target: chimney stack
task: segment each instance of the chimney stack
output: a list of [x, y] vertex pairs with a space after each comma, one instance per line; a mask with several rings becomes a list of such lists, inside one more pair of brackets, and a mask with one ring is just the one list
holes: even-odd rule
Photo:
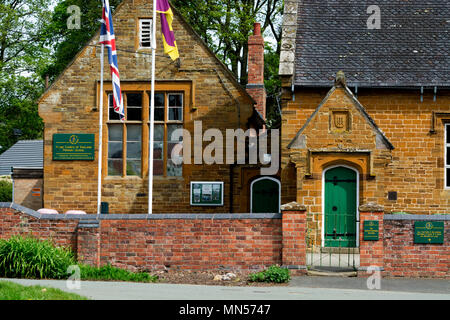
[[249, 94], [256, 102], [255, 108], [266, 121], [266, 91], [264, 85], [264, 40], [261, 34], [261, 27], [260, 23], [255, 23], [254, 28], [253, 35], [250, 36], [248, 40], [248, 83], [246, 89]]

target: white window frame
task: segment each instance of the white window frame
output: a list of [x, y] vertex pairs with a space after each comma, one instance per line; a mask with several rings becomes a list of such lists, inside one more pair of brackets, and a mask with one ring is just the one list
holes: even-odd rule
[[450, 158], [450, 154], [447, 153], [447, 148], [450, 147], [450, 141], [447, 141], [447, 130], [450, 130], [450, 123], [446, 123], [444, 126], [444, 189], [450, 190], [450, 186], [448, 185], [447, 176], [447, 170], [449, 170], [450, 169], [450, 165], [447, 164], [448, 158], [449, 156]]
[[[140, 18], [139, 21], [139, 49], [149, 49], [151, 48], [151, 44], [152, 38], [151, 40], [152, 34], [152, 29], [153, 25], [152, 20], [151, 18]], [[149, 46], [142, 46], [143, 34], [143, 24], [144, 22], [149, 23], [149, 35], [148, 37], [149, 41]]]
[[[184, 94], [179, 92], [167, 92], [167, 110], [164, 111], [167, 112], [167, 116], [166, 116], [168, 124], [169, 123], [173, 123], [171, 124], [178, 123], [183, 123], [184, 121]], [[171, 120], [169, 119], [170, 115], [170, 109], [178, 109], [181, 108], [181, 119], [177, 120]], [[169, 106], [170, 96], [181, 96], [181, 106], [171, 107]]]

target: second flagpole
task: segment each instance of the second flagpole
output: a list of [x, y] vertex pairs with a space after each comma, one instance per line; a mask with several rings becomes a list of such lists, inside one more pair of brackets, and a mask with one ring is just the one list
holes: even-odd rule
[[102, 151], [103, 129], [103, 86], [104, 80], [103, 76], [104, 68], [104, 43], [101, 46], [101, 77], [100, 84], [99, 119], [99, 141], [98, 164], [98, 193], [97, 214], [100, 215], [101, 213], [102, 188]]
[[149, 186], [148, 203], [149, 215], [153, 214], [153, 208], [152, 204], [153, 196], [153, 169], [154, 147], [154, 109], [155, 101], [154, 103], [155, 85], [155, 67], [156, 45], [156, 0], [153, 0], [153, 8], [152, 31], [152, 55], [151, 74], [151, 78], [150, 117], [150, 126], [149, 157]]

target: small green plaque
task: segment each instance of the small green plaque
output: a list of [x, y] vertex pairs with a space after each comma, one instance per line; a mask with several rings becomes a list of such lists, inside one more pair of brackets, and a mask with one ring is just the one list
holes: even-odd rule
[[368, 220], [364, 221], [364, 240], [367, 241], [378, 241], [379, 239], [379, 221], [373, 220]]
[[90, 161], [95, 160], [95, 134], [53, 134], [53, 160], [61, 160], [66, 161], [83, 160]]
[[440, 221], [416, 221], [414, 225], [414, 243], [425, 244], [444, 244], [444, 222]]

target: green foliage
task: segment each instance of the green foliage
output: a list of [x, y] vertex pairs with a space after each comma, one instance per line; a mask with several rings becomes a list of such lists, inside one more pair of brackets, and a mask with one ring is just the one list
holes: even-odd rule
[[10, 181], [6, 180], [0, 180], [0, 202], [12, 202], [12, 184]]
[[141, 273], [135, 273], [108, 265], [98, 268], [86, 265], [79, 265], [81, 273], [81, 280], [99, 280], [108, 281], [113, 280], [117, 281], [140, 282], [156, 282], [159, 278], [143, 272]]
[[51, 49], [45, 45], [47, 25], [50, 17], [49, 7], [53, 0], [10, 0], [0, 2], [0, 120], [0, 153], [4, 152], [18, 140], [19, 136], [14, 135], [13, 129], [18, 129], [22, 131], [21, 139], [34, 139], [42, 137], [42, 121], [38, 116], [36, 100], [42, 93], [44, 86], [44, 82], [40, 75], [51, 59]]
[[[0, 277], [11, 278], [50, 279], [66, 279], [69, 277], [68, 270], [69, 266], [78, 265], [70, 249], [55, 247], [52, 242], [44, 240], [40, 240], [30, 237], [14, 236], [8, 240], [0, 240]], [[136, 273], [108, 265], [98, 268], [82, 264], [78, 264], [82, 281], [83, 280], [122, 281], [137, 282], [156, 282], [159, 278], [143, 272]]]
[[[101, 18], [102, 6], [102, 1], [94, 0], [61, 0], [57, 5], [54, 10], [49, 24], [46, 30], [47, 38], [47, 43], [55, 48], [54, 57], [54, 61], [50, 64], [42, 71], [42, 75], [48, 75], [52, 83], [56, 78], [66, 67], [73, 59], [76, 55], [96, 33], [100, 28], [100, 24], [99, 19]], [[70, 29], [66, 26], [70, 15], [66, 10], [73, 5], [80, 7], [81, 21], [80, 29]], [[112, 12], [122, 0], [110, 0], [109, 2]]]
[[85, 297], [83, 297], [73, 293], [68, 293], [58, 289], [52, 288], [45, 288], [41, 286], [23, 286], [12, 282], [6, 281], [0, 281], [0, 300], [89, 300]]
[[247, 82], [248, 48], [248, 37], [253, 33], [253, 24], [260, 21], [262, 33], [266, 36], [270, 36], [276, 44], [276, 48], [275, 52], [280, 53], [281, 33], [281, 21], [284, 5], [284, 1], [280, 0], [192, 0], [188, 1], [182, 0], [172, 0], [172, 3], [213, 51], [229, 68], [236, 76], [240, 73], [241, 77], [240, 81], [244, 86]]
[[[0, 123], [0, 147], [1, 145], [0, 154], [8, 149], [20, 139], [25, 140], [32, 140], [42, 138], [43, 130], [43, 122], [38, 113], [38, 107], [36, 101], [41, 94], [43, 90], [38, 80], [19, 76], [0, 79], [0, 119], [3, 119]], [[14, 129], [20, 129], [20, 135], [15, 135]]]
[[250, 274], [249, 279], [252, 282], [261, 282], [280, 283], [284, 283], [289, 282], [290, 278], [289, 270], [287, 269], [282, 268], [278, 266], [272, 266], [267, 269], [263, 271], [255, 273]]
[[70, 265], [76, 264], [73, 253], [69, 249], [56, 247], [49, 241], [40, 240], [30, 237], [14, 236], [8, 240], [0, 240], [0, 277], [13, 278], [49, 279], [67, 279], [67, 270]]
[[266, 122], [269, 129], [277, 128], [281, 127], [281, 108], [279, 99], [281, 95], [281, 80], [278, 74], [279, 68], [279, 54], [266, 44], [265, 51], [266, 51], [264, 59], [265, 59], [264, 73], [265, 85], [267, 96], [266, 106], [267, 112], [267, 120]]

